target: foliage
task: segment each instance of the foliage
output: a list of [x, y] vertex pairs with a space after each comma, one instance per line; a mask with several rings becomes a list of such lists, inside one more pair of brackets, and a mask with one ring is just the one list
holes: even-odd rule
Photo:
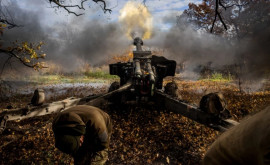
[[[195, 29], [201, 29], [206, 31], [210, 31], [215, 18], [215, 0], [203, 0], [201, 4], [199, 4], [189, 3], [189, 8], [185, 10], [184, 10], [183, 14], [178, 18], [180, 19], [184, 19], [184, 18], [189, 22], [190, 22]], [[224, 32], [223, 27], [221, 24], [217, 24], [213, 32], [213, 33], [218, 34], [223, 34]], [[225, 20], [226, 24], [228, 24], [227, 20]], [[219, 18], [218, 21], [220, 20]]]
[[232, 76], [229, 72], [227, 76], [226, 74], [226, 76], [221, 73], [217, 72], [216, 72], [212, 73], [212, 74], [209, 80], [214, 81], [231, 81], [232, 80]]
[[98, 72], [85, 72], [84, 75], [77, 74], [73, 75], [60, 74], [54, 75], [43, 75], [31, 76], [24, 80], [27, 81], [29, 82], [27, 83], [36, 83], [42, 85], [56, 84], [71, 83], [88, 83], [103, 82], [107, 82], [114, 81], [120, 79], [116, 76], [110, 75], [107, 73], [100, 71], [96, 71]]
[[8, 26], [6, 24], [2, 23], [0, 23], [0, 35], [3, 35], [4, 29]]
[[34, 68], [35, 70], [39, 70], [40, 69], [45, 68], [45, 64], [46, 63], [37, 61], [40, 59], [44, 59], [46, 55], [40, 50], [42, 45], [45, 43], [41, 42], [40, 42], [37, 44], [25, 42], [20, 43], [17, 41], [16, 40], [13, 44], [13, 46], [11, 46], [6, 49], [1, 49], [0, 51], [6, 52], [11, 58], [13, 57], [18, 59], [20, 62], [26, 66]]
[[[0, 54], [3, 56], [7, 56], [7, 58], [3, 65], [1, 73], [2, 73], [6, 65], [11, 65], [12, 61], [10, 61], [14, 58], [24, 65], [28, 67], [35, 69], [33, 70], [38, 70], [46, 67], [44, 62], [40, 62], [40, 59], [44, 59], [46, 55], [41, 50], [41, 46], [45, 44], [43, 42], [35, 43], [29, 43], [25, 41], [21, 42], [19, 42], [16, 40], [7, 47], [4, 47], [4, 46], [0, 44]], [[6, 27], [12, 26], [1, 22], [1, 19], [0, 21], [0, 34], [3, 35], [3, 33]]]
[[[262, 25], [270, 21], [268, 13], [270, 8], [269, 1], [259, 0], [252, 1], [250, 0], [243, 0], [239, 1], [237, 0], [223, 1], [207, 0], [203, 0], [201, 4], [197, 4], [191, 3], [189, 4], [189, 8], [185, 10], [178, 20], [182, 20], [184, 19], [192, 24], [194, 28], [207, 31], [211, 31], [211, 28], [215, 25], [213, 32], [215, 34], [219, 34], [224, 35], [228, 37], [233, 37], [242, 38], [251, 33], [257, 25]], [[219, 2], [222, 4], [221, 8], [218, 8], [218, 12], [222, 15], [222, 21], [226, 24], [228, 31], [224, 31], [222, 23], [220, 18], [217, 18], [217, 22], [218, 23], [214, 24], [215, 20], [216, 10], [216, 3]]]
[[109, 79], [117, 79], [118, 77], [119, 76], [111, 75], [109, 73], [102, 71], [88, 71], [84, 73], [84, 75], [90, 78], [94, 78]]
[[222, 74], [220, 73], [214, 72], [211, 77], [212, 80], [222, 80], [223, 78]]
[[[189, 7], [188, 9], [184, 10], [182, 17], [187, 17], [188, 21], [193, 25], [196, 26], [196, 29], [205, 29], [208, 31], [210, 31], [210, 25], [212, 24], [214, 17], [213, 1], [207, 0], [203, 0], [203, 2], [202, 3], [197, 5], [193, 3], [189, 3], [188, 7]], [[221, 31], [220, 30], [216, 30], [219, 31]], [[220, 29], [220, 27], [218, 28]]]

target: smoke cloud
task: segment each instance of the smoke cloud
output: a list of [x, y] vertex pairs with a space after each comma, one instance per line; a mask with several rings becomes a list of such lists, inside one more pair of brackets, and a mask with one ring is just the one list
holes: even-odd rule
[[235, 53], [229, 43], [222, 39], [216, 36], [209, 34], [201, 33], [201, 34], [195, 31], [190, 28], [181, 29], [177, 27], [173, 27], [167, 32], [158, 33], [154, 35], [153, 39], [148, 40], [146, 44], [148, 44], [153, 47], [157, 46], [165, 50], [165, 56], [172, 59], [176, 60], [178, 62], [188, 62], [190, 63], [189, 67], [193, 68], [201, 64], [205, 64], [211, 61], [216, 66], [224, 64], [228, 64], [233, 62]]
[[[46, 3], [35, 4], [37, 10], [32, 10], [22, 9], [14, 0], [8, 7], [13, 20], [19, 25], [24, 25], [21, 27], [4, 31], [3, 39], [5, 46], [16, 40], [20, 41], [35, 42], [44, 41], [45, 45], [41, 49], [47, 54], [46, 61], [52, 61], [57, 64], [62, 66], [65, 71], [76, 71], [81, 64], [81, 61], [87, 62], [92, 66], [97, 66], [106, 63], [115, 55], [121, 54], [129, 48], [130, 42], [126, 37], [120, 26], [115, 23], [108, 23], [102, 18], [91, 19], [91, 21], [87, 18], [89, 15], [79, 17], [71, 16], [61, 16], [62, 20], [53, 22], [53, 24], [46, 24], [46, 20], [43, 18], [57, 16], [52, 9], [51, 16], [46, 16], [47, 12], [43, 11], [46, 10]], [[4, 61], [5, 56], [0, 56], [2, 61]]]
[[245, 64], [246, 73], [244, 77], [248, 79], [256, 78], [260, 78], [266, 76], [266, 71], [267, 71], [269, 75], [270, 67], [270, 46], [269, 48], [270, 42], [270, 22], [267, 23], [259, 26], [254, 29], [253, 34], [251, 37], [247, 38], [248, 39], [244, 43], [239, 46], [240, 48], [238, 52], [238, 56], [242, 55], [244, 59], [243, 61]]
[[[145, 45], [150, 45], [151, 49], [158, 47], [164, 50], [164, 55], [169, 58], [175, 60], [179, 63], [185, 62], [187, 72], [194, 71], [199, 65], [206, 65], [210, 63], [213, 68], [218, 69], [230, 65], [242, 65], [241, 72], [238, 73], [240, 77], [244, 79], [255, 80], [265, 78], [265, 73], [270, 71], [270, 67], [269, 63], [270, 59], [270, 22], [269, 20], [257, 25], [251, 30], [253, 32], [246, 37], [239, 40], [233, 39], [229, 40], [219, 36], [204, 32], [193, 30], [190, 25], [185, 22], [180, 22], [180, 26], [179, 24], [172, 27], [166, 32], [161, 32], [156, 29], [153, 33], [153, 37], [149, 40], [145, 41]], [[173, 18], [169, 18], [170, 21]]]

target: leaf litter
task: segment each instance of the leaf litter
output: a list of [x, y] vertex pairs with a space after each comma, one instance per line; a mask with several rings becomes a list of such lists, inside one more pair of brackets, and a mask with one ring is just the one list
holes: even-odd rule
[[[215, 139], [219, 136], [219, 132], [213, 130], [180, 115], [164, 111], [160, 112], [150, 107], [141, 107], [131, 106], [122, 111], [116, 107], [103, 109], [112, 116], [114, 132], [113, 130], [109, 152], [109, 159], [107, 164], [199, 164], [207, 149]], [[8, 127], [0, 138], [0, 164], [73, 164], [72, 157], [63, 153], [54, 147], [54, 140], [51, 123], [55, 114], [31, 118], [26, 120], [9, 122]], [[223, 93], [228, 103], [228, 108], [231, 112], [235, 120], [241, 120], [246, 116], [262, 109], [270, 103], [270, 90], [251, 93], [240, 93], [235, 85], [221, 82], [187, 81], [177, 81], [179, 92], [182, 98], [191, 104], [198, 105], [201, 97], [210, 92], [219, 91]], [[48, 101], [59, 100], [71, 96], [67, 93], [61, 96]], [[95, 94], [101, 89], [92, 89]], [[13, 102], [14, 106], [20, 107], [21, 106]], [[101, 91], [106, 91], [105, 87]], [[81, 89], [75, 89], [77, 92]]]

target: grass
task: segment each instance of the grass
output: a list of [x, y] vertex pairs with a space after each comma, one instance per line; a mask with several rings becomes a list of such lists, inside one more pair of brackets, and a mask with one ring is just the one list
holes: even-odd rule
[[206, 81], [215, 81], [224, 82], [228, 82], [233, 81], [233, 78], [231, 74], [229, 74], [226, 76], [225, 76], [221, 73], [216, 72], [212, 73], [209, 77], [210, 78], [205, 79], [201, 79], [201, 80]]
[[119, 80], [119, 77], [114, 75], [111, 75], [107, 73], [100, 71], [97, 71], [93, 72], [89, 72], [74, 74], [71, 75], [67, 74], [63, 74], [37, 75], [31, 76], [27, 78], [24, 78], [23, 81], [30, 82], [34, 84], [50, 84], [69, 83], [104, 83], [108, 82], [117, 81]]
[[119, 76], [111, 75], [108, 73], [101, 71], [95, 71], [93, 72], [85, 72], [84, 75], [90, 78], [95, 78], [110, 79], [117, 79], [118, 77]]

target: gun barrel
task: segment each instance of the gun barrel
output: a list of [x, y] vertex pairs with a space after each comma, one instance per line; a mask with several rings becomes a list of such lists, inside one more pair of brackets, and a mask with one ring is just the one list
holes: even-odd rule
[[142, 51], [142, 47], [143, 43], [142, 39], [138, 37], [137, 36], [134, 40], [134, 43], [133, 43], [136, 47], [137, 52], [138, 51]]
[[135, 64], [135, 76], [139, 78], [142, 76], [141, 68], [140, 65], [140, 61], [137, 59], [134, 60]]
[[153, 84], [155, 82], [155, 78], [152, 68], [151, 64], [151, 60], [149, 58], [147, 61], [147, 70], [150, 76], [150, 80]]

